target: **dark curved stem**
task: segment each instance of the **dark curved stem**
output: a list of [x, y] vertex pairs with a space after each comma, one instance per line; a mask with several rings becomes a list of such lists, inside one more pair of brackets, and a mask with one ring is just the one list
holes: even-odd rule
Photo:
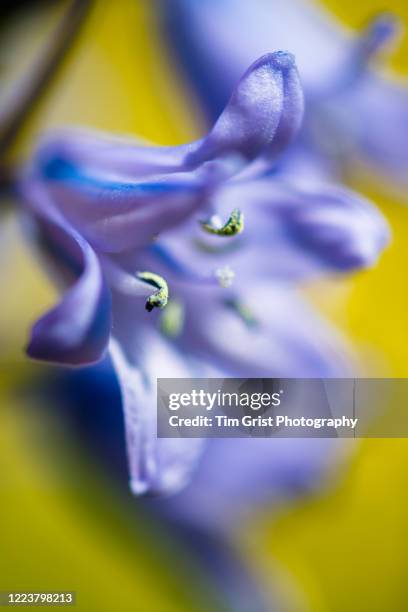
[[[4, 109], [0, 109], [0, 160], [3, 160], [12, 145], [33, 108], [40, 98], [56, 74], [73, 43], [83, 23], [91, 5], [91, 0], [73, 0], [64, 15], [42, 53], [40, 59], [29, 68], [15, 96], [12, 96], [11, 102]], [[3, 177], [3, 171], [8, 175], [7, 168], [4, 171], [0, 168], [0, 181]]]

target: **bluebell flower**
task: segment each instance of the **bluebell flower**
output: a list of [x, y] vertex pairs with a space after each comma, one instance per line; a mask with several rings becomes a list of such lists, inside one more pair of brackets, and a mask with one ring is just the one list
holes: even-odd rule
[[345, 189], [308, 180], [299, 172], [264, 178], [265, 168], [285, 151], [300, 127], [303, 110], [303, 96], [293, 55], [278, 51], [257, 59], [238, 82], [227, 105], [206, 137], [190, 144], [173, 147], [157, 147], [94, 132], [67, 130], [44, 137], [22, 177], [20, 189], [25, 203], [26, 225], [50, 260], [66, 290], [60, 302], [34, 325], [27, 351], [32, 358], [72, 366], [84, 366], [101, 360], [109, 349], [122, 391], [131, 487], [134, 492], [174, 492], [187, 484], [203, 450], [204, 440], [156, 439], [155, 382], [157, 377], [222, 376], [335, 376], [344, 374], [345, 366], [335, 336], [287, 285], [288, 280], [306, 279], [323, 272], [342, 272], [373, 264], [388, 240], [388, 225], [370, 203]]
[[400, 30], [398, 19], [389, 13], [377, 15], [357, 34], [341, 26], [323, 8], [308, 0], [289, 0], [285, 2], [270, 0], [163, 0], [160, 5], [166, 32], [177, 55], [193, 84], [210, 118], [217, 114], [227, 98], [230, 87], [245, 66], [259, 55], [272, 48], [288, 49], [296, 55], [306, 100], [305, 124], [296, 143], [300, 150], [306, 149], [310, 163], [313, 157], [321, 173], [324, 167], [327, 176], [338, 177], [358, 165], [406, 187], [407, 178], [408, 141], [406, 137], [408, 126], [408, 90], [406, 81], [384, 72], [375, 60], [391, 47]]

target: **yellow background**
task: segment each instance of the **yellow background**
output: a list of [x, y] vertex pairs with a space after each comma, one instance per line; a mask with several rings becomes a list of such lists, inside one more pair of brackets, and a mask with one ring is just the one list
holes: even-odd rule
[[[172, 539], [152, 528], [129, 495], [114, 490], [82, 447], [65, 437], [57, 416], [44, 418], [42, 408], [15, 396], [14, 390], [28, 385], [42, 368], [26, 361], [21, 352], [30, 324], [54, 299], [56, 294], [17, 231], [12, 216], [8, 214], [0, 267], [3, 288], [0, 318], [0, 589], [75, 589], [80, 597], [77, 609], [85, 612], [122, 610], [155, 611], [209, 610], [211, 594]], [[407, 520], [408, 500], [408, 440], [356, 441], [350, 468], [318, 494], [293, 507], [283, 506], [272, 520], [265, 511], [250, 532], [245, 525], [237, 536], [245, 553], [267, 578], [272, 572], [292, 611], [334, 612], [348, 610], [363, 612], [404, 611], [408, 608]], [[184, 142], [200, 134], [199, 111], [185, 84], [175, 72], [152, 18], [152, 2], [147, 0], [98, 1], [65, 67], [33, 116], [14, 154], [27, 154], [36, 135], [46, 127], [69, 123], [87, 124], [114, 131], [134, 133], [160, 143]], [[391, 222], [394, 234], [393, 243], [376, 269], [310, 290], [319, 307], [351, 338], [371, 375], [408, 376], [407, 312], [408, 208], [365, 183], [355, 185], [375, 200]], [[9, 66], [21, 67], [42, 42], [45, 25], [51, 28], [58, 15], [55, 9], [34, 19], [27, 13], [8, 44], [18, 50]], [[385, 5], [378, 1], [327, 0], [326, 4], [347, 23], [356, 26]], [[397, 70], [407, 70], [408, 36], [391, 60]], [[387, 9], [396, 11], [408, 25], [408, 5], [402, 1], [387, 0]]]

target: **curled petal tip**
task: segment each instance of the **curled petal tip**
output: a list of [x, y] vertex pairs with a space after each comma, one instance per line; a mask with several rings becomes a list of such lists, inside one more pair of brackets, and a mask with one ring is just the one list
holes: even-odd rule
[[279, 50], [274, 52], [268, 53], [262, 56], [252, 64], [248, 70], [248, 72], [256, 70], [262, 68], [263, 66], [267, 67], [271, 67], [276, 70], [276, 69], [285, 70], [289, 69], [295, 66], [295, 57], [292, 53], [283, 50]]
[[295, 214], [291, 219], [291, 226], [290, 230], [299, 242], [330, 267], [339, 271], [348, 271], [370, 267], [375, 263], [390, 240], [390, 232], [386, 220], [365, 200], [348, 191], [342, 190], [322, 192], [320, 203], [315, 202], [312, 207], [305, 208], [302, 201]]
[[149, 486], [147, 482], [140, 480], [135, 479], [131, 479], [129, 482], [129, 486], [131, 491], [133, 495], [138, 496], [144, 495], [148, 492]]
[[281, 50], [270, 54], [270, 61], [277, 67], [283, 70], [289, 69], [295, 66], [295, 56], [291, 53], [287, 51]]
[[372, 54], [379, 52], [393, 42], [400, 33], [401, 29], [401, 22], [397, 15], [396, 15], [391, 12], [383, 12], [371, 19], [362, 36], [363, 40], [368, 52]]
[[398, 15], [388, 11], [380, 13], [371, 20], [371, 29], [379, 34], [382, 34], [384, 39], [393, 35], [398, 32], [401, 26], [401, 21]]
[[293, 54], [283, 51], [278, 51], [264, 55], [251, 64], [236, 85], [226, 106], [209, 134], [188, 157], [188, 164], [192, 167], [217, 158], [235, 155], [237, 159], [249, 161], [264, 153], [276, 136], [279, 142], [288, 142], [285, 137], [287, 130], [285, 116], [290, 112], [290, 124], [297, 126], [297, 116], [302, 114], [302, 94]]

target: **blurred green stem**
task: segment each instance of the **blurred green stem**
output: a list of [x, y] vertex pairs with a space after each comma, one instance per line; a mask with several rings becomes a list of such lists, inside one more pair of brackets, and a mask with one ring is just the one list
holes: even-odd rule
[[12, 96], [10, 103], [0, 110], [0, 184], [4, 187], [13, 182], [14, 169], [7, 166], [5, 158], [35, 106], [51, 83], [72, 45], [89, 11], [92, 0], [73, 0], [47, 43], [40, 56], [29, 68], [17, 89], [15, 96]]

